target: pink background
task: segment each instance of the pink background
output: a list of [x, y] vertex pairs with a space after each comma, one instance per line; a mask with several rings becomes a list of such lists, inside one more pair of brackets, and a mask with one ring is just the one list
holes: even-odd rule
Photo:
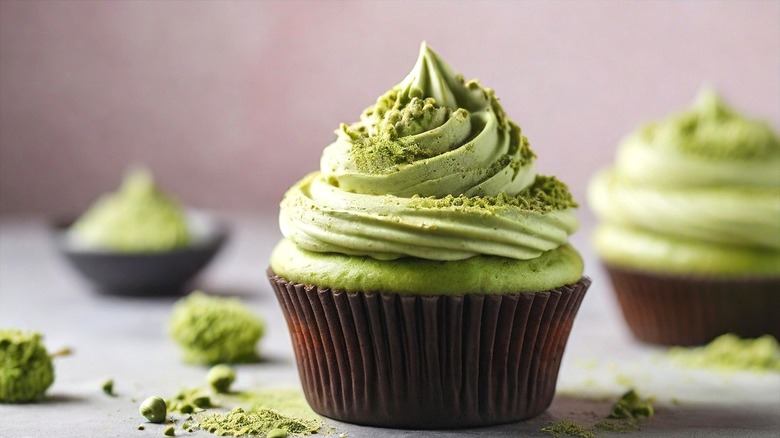
[[285, 189], [304, 174], [318, 167], [320, 152], [331, 140], [340, 121], [354, 121], [365, 106], [404, 77], [414, 63], [420, 42], [425, 39], [458, 71], [495, 89], [509, 115], [521, 125], [538, 156], [541, 171], [561, 176], [582, 203], [589, 175], [612, 160], [617, 141], [644, 120], [656, 118], [687, 105], [703, 82], [715, 86], [739, 109], [780, 126], [780, 1], [596, 2], [366, 2], [29, 2], [1, 1], [0, 6], [0, 212], [61, 214], [81, 211], [96, 195], [115, 188], [129, 163], [146, 162], [166, 188], [196, 207], [256, 211], [275, 208]]

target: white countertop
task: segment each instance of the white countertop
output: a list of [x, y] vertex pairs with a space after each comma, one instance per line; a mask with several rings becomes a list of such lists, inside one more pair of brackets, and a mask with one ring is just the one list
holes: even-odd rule
[[[150, 425], [141, 432], [135, 428], [145, 420], [138, 414], [138, 403], [149, 395], [173, 396], [180, 388], [201, 385], [207, 369], [184, 364], [175, 345], [164, 332], [173, 298], [124, 298], [99, 295], [56, 254], [43, 220], [5, 217], [0, 220], [0, 326], [42, 331], [50, 351], [70, 346], [75, 354], [55, 360], [56, 380], [43, 404], [0, 405], [0, 437], [162, 437], [162, 426]], [[595, 261], [587, 241], [590, 228], [586, 223], [572, 241], [586, 259], [586, 273], [594, 280], [573, 327], [560, 374], [556, 398], [548, 411], [529, 421], [489, 428], [448, 431], [417, 431], [368, 428], [327, 420], [337, 433], [346, 432], [348, 437], [550, 436], [539, 430], [552, 420], [567, 419], [590, 426], [606, 415], [615, 399], [631, 385], [643, 396], [656, 399], [656, 416], [642, 422], [640, 434], [654, 436], [780, 436], [780, 373], [725, 373], [677, 368], [662, 357], [663, 350], [634, 342], [623, 323], [604, 273]], [[230, 242], [196, 284], [210, 293], [239, 296], [268, 321], [268, 330], [260, 348], [267, 361], [237, 367], [236, 389], [299, 385], [292, 350], [283, 317], [265, 275], [268, 255], [279, 236], [275, 212], [253, 215], [225, 215], [234, 228]], [[113, 377], [118, 398], [103, 394], [101, 383]], [[210, 437], [202, 431], [181, 436]]]

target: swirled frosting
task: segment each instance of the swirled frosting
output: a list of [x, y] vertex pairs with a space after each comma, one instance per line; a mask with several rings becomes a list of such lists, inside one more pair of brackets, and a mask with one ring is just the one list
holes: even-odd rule
[[578, 225], [572, 210], [576, 206], [566, 186], [555, 178], [537, 175], [534, 168], [535, 156], [517, 124], [507, 118], [493, 92], [455, 73], [424, 43], [416, 64], [405, 80], [392, 88], [362, 113], [359, 121], [349, 125], [343, 124], [336, 132], [338, 138], [323, 151], [320, 170], [307, 175], [286, 193], [281, 204], [280, 225], [283, 234], [300, 249], [321, 253], [334, 253], [388, 260], [409, 256], [429, 260], [462, 260], [478, 255], [500, 256], [520, 260], [534, 259], [565, 244]]
[[595, 243], [598, 251], [612, 263], [682, 272], [780, 274], [780, 141], [769, 125], [740, 115], [731, 109], [711, 90], [702, 90], [691, 108], [659, 122], [649, 124], [627, 137], [619, 147], [615, 166], [598, 174], [590, 184], [589, 203], [603, 222], [597, 233]]

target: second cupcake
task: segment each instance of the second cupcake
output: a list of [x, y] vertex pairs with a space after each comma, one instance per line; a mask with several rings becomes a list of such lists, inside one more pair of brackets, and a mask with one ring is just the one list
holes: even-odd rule
[[477, 426], [521, 420], [542, 413], [552, 402], [562, 355], [576, 314], [590, 281], [584, 277], [581, 256], [567, 242], [578, 225], [573, 210], [576, 206], [566, 186], [555, 178], [535, 173], [535, 156], [517, 124], [508, 119], [493, 92], [456, 74], [424, 43], [411, 74], [364, 111], [358, 122], [338, 128], [337, 139], [323, 151], [320, 170], [309, 174], [288, 190], [281, 204], [280, 226], [285, 237], [274, 249], [268, 274], [283, 309], [292, 338], [304, 393], [315, 412], [347, 422], [393, 427], [430, 428]]
[[731, 109], [712, 91], [703, 90], [692, 107], [659, 122], [651, 123], [626, 138], [619, 148], [615, 166], [598, 174], [590, 185], [590, 205], [602, 220], [593, 243], [605, 263], [629, 328], [638, 339], [652, 343], [672, 345], [703, 344], [722, 334], [731, 332], [748, 338], [768, 333], [780, 338], [780, 148], [780, 140], [767, 124], [741, 116]]

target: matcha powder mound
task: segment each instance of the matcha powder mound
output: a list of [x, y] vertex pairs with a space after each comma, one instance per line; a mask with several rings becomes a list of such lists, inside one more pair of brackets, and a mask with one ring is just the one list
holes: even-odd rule
[[673, 347], [667, 353], [669, 358], [677, 364], [684, 367], [699, 368], [708, 368], [723, 371], [753, 371], [757, 372], [780, 371], [780, 345], [776, 339], [770, 335], [765, 335], [755, 339], [742, 339], [733, 334], [725, 334], [715, 339], [705, 346], [693, 348]]
[[54, 381], [54, 369], [50, 356], [41, 342], [42, 336], [38, 333], [26, 333], [20, 330], [12, 329], [0, 329], [0, 403], [21, 403], [34, 401], [41, 398], [47, 389]]
[[201, 416], [198, 420], [199, 427], [213, 434], [220, 436], [252, 436], [256, 435], [265, 436], [274, 429], [285, 429], [289, 435], [309, 435], [318, 431], [322, 426], [322, 422], [319, 420], [288, 417], [270, 409], [259, 409], [255, 411], [246, 412], [240, 408], [236, 408], [226, 413], [214, 413]]

